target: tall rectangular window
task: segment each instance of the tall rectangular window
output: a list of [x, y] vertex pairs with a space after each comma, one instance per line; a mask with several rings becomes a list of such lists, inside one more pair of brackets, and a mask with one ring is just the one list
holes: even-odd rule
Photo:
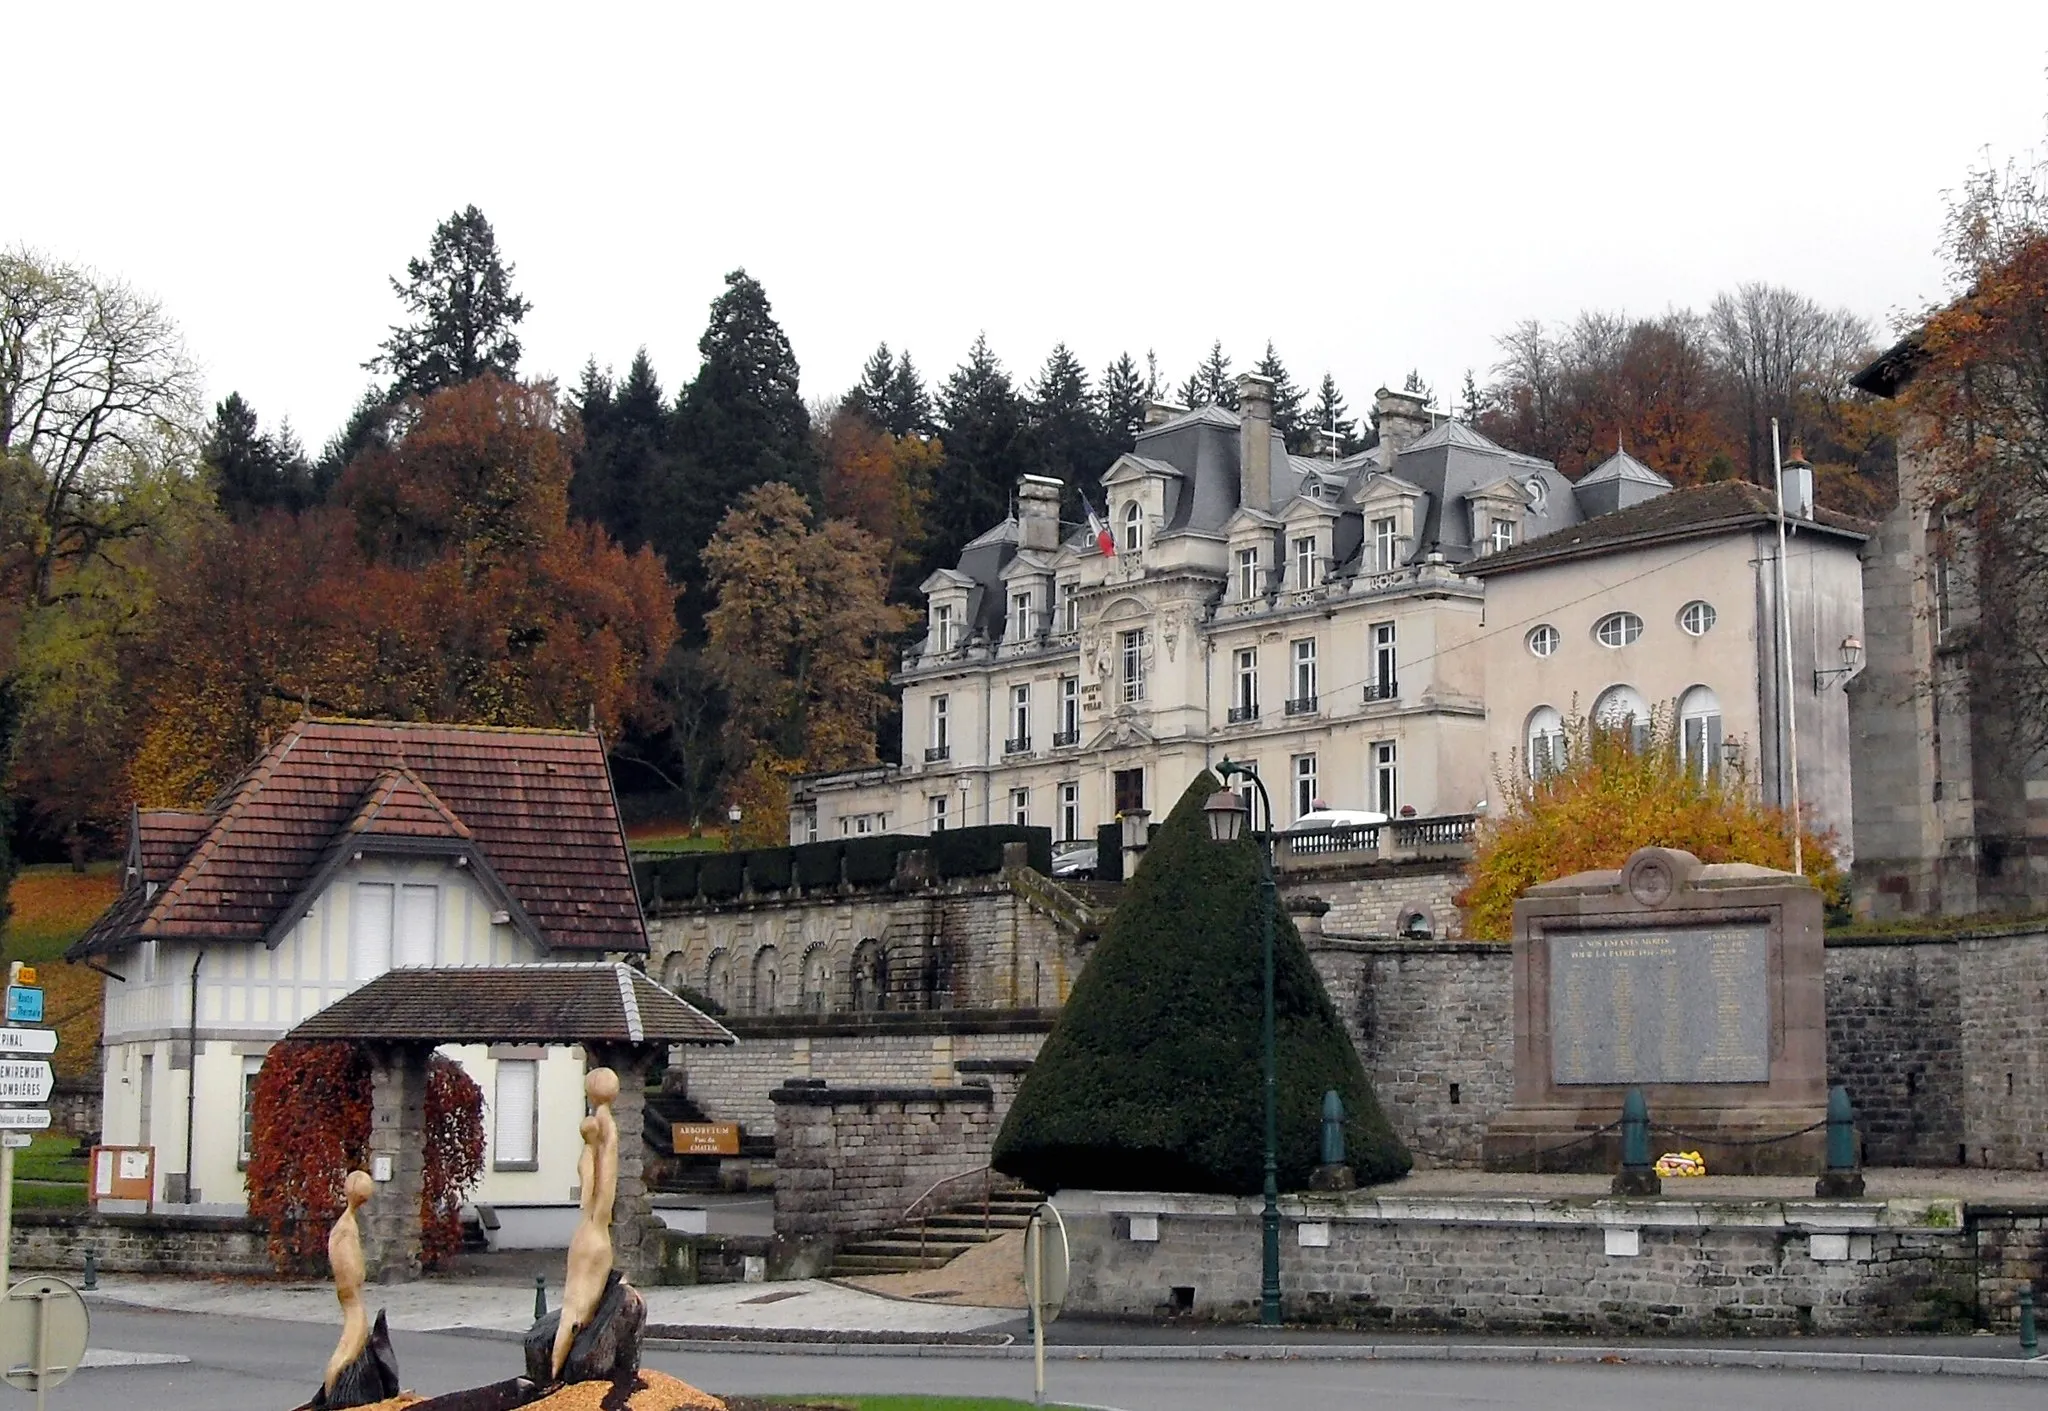
[[1237, 588], [1240, 600], [1250, 602], [1261, 596], [1263, 586], [1260, 581], [1259, 566], [1259, 551], [1255, 546], [1236, 550]]
[[350, 977], [359, 983], [373, 979], [391, 970], [394, 917], [395, 886], [390, 883], [357, 883], [352, 896]]
[[403, 885], [399, 892], [397, 924], [393, 947], [393, 965], [401, 967], [430, 967], [435, 963], [438, 940], [439, 888], [434, 885]]
[[1011, 716], [1012, 735], [1006, 743], [1006, 753], [1024, 752], [1030, 748], [1030, 728], [1031, 722], [1030, 687], [1027, 683], [1012, 687]]
[[934, 604], [931, 609], [932, 615], [931, 632], [933, 651], [944, 654], [952, 648], [952, 604]]
[[496, 1066], [494, 1114], [494, 1168], [501, 1170], [532, 1170], [537, 1168], [537, 1141], [538, 1061], [522, 1059], [500, 1059]]
[[931, 703], [931, 749], [937, 752], [940, 758], [944, 758], [950, 744], [949, 697], [943, 693], [933, 697]]
[[1384, 741], [1373, 744], [1373, 785], [1375, 810], [1391, 818], [1398, 813], [1398, 790], [1397, 747], [1394, 741]]
[[1516, 526], [1512, 520], [1493, 518], [1491, 522], [1490, 543], [1491, 551], [1498, 553], [1514, 546]]
[[1317, 781], [1318, 763], [1315, 753], [1294, 757], [1294, 770], [1295, 816], [1297, 820], [1317, 810], [1320, 803]]
[[1315, 586], [1316, 544], [1315, 536], [1300, 536], [1293, 539], [1293, 566], [1294, 586], [1298, 590]]
[[[945, 831], [948, 821], [949, 796], [942, 794], [931, 796], [929, 801], [930, 831], [934, 832]], [[867, 821], [863, 815], [863, 822]]]
[[1121, 649], [1122, 699], [1127, 702], [1144, 701], [1146, 693], [1144, 654], [1147, 636], [1145, 629], [1135, 629], [1121, 633]]
[[1291, 706], [1297, 710], [1312, 709], [1317, 695], [1317, 663], [1316, 640], [1303, 638], [1292, 643], [1294, 673]]
[[1065, 633], [1076, 633], [1080, 628], [1077, 584], [1071, 580], [1059, 582], [1061, 631]]
[[1079, 677], [1071, 675], [1060, 677], [1060, 715], [1059, 730], [1060, 738], [1055, 741], [1055, 745], [1072, 745], [1078, 743], [1079, 729]]
[[1262, 796], [1254, 780], [1259, 773], [1259, 766], [1255, 760], [1244, 763], [1244, 772], [1236, 789], [1246, 806], [1248, 824], [1253, 829], [1259, 831], [1270, 829], [1273, 823], [1264, 806]]
[[1377, 572], [1390, 572], [1399, 566], [1400, 550], [1400, 539], [1398, 533], [1398, 520], [1394, 517], [1375, 518], [1372, 525], [1374, 561]]
[[1398, 693], [1396, 625], [1392, 622], [1374, 623], [1372, 629], [1373, 652], [1371, 684], [1374, 689], [1370, 694], [1373, 699], [1393, 699]]
[[1030, 792], [1028, 788], [1018, 788], [1010, 790], [1011, 822], [1019, 826], [1029, 826], [1029, 809]]
[[1064, 782], [1059, 785], [1060, 841], [1073, 841], [1080, 837], [1080, 791], [1078, 782]]
[[1011, 594], [1010, 624], [1007, 632], [1013, 642], [1023, 642], [1029, 638], [1032, 625], [1032, 594], [1027, 590]]
[[239, 1144], [237, 1167], [245, 1170], [252, 1156], [254, 1091], [263, 1061], [262, 1056], [244, 1056], [243, 1061]]
[[1259, 707], [1257, 651], [1255, 647], [1238, 649], [1235, 653], [1234, 715], [1237, 720], [1248, 721], [1258, 718]]
[[1134, 811], [1145, 807], [1144, 772], [1142, 768], [1113, 771], [1113, 788], [1115, 807], [1118, 814]]

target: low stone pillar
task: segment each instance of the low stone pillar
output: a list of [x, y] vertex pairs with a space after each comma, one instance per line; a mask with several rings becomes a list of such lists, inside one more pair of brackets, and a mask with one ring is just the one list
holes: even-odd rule
[[420, 1278], [426, 1130], [426, 1099], [431, 1049], [420, 1044], [372, 1045], [372, 1100], [369, 1145], [371, 1175], [381, 1177], [388, 1165], [388, 1179], [380, 1179], [361, 1219], [366, 1266], [369, 1277], [380, 1283], [407, 1282]]
[[619, 1161], [616, 1197], [613, 1212], [612, 1237], [615, 1264], [629, 1281], [642, 1286], [653, 1285], [661, 1274], [665, 1225], [654, 1215], [645, 1170], [647, 1145], [644, 1135], [645, 1090], [658, 1056], [645, 1046], [587, 1045], [589, 1067], [611, 1067], [619, 1076], [619, 1095], [611, 1107], [619, 1134]]

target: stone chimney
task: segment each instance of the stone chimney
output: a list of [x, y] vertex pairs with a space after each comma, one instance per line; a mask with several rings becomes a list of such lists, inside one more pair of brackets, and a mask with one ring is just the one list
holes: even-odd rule
[[1796, 445], [1792, 448], [1791, 457], [1782, 464], [1782, 492], [1784, 513], [1789, 517], [1813, 520], [1815, 507], [1815, 479], [1813, 467], [1806, 461], [1800, 448]]
[[1154, 399], [1147, 402], [1144, 414], [1144, 426], [1148, 428], [1162, 424], [1185, 413], [1187, 409], [1166, 401]]
[[1426, 402], [1419, 394], [1403, 391], [1392, 391], [1383, 387], [1376, 392], [1376, 407], [1380, 440], [1380, 457], [1382, 466], [1391, 466], [1395, 454], [1431, 430], [1431, 418], [1426, 408]]
[[1265, 512], [1272, 508], [1272, 430], [1274, 381], [1257, 373], [1245, 373], [1238, 378], [1239, 411], [1241, 418], [1241, 504]]
[[1063, 486], [1057, 479], [1027, 474], [1020, 478], [1017, 488], [1017, 511], [1019, 523], [1018, 549], [1050, 553], [1058, 548], [1059, 541], [1059, 511]]

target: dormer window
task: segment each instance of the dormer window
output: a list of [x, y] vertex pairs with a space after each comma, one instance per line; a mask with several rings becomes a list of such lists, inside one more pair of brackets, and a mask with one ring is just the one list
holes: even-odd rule
[[1143, 509], [1137, 501], [1131, 501], [1127, 506], [1124, 517], [1124, 538], [1119, 548], [1122, 553], [1137, 553], [1143, 551]]
[[1032, 594], [1026, 590], [1012, 593], [1010, 601], [1010, 615], [1008, 633], [1013, 642], [1021, 643], [1029, 638], [1032, 626]]
[[1247, 602], [1255, 600], [1261, 593], [1259, 566], [1259, 550], [1255, 547], [1247, 547], [1236, 550], [1236, 572], [1239, 598]]
[[1307, 589], [1314, 586], [1316, 562], [1316, 538], [1312, 535], [1295, 537], [1292, 541], [1293, 570], [1294, 586], [1298, 589]]
[[1063, 580], [1058, 585], [1060, 605], [1060, 630], [1064, 633], [1077, 633], [1080, 626], [1080, 616], [1077, 585], [1073, 580]]
[[1398, 519], [1392, 515], [1372, 520], [1373, 550], [1376, 572], [1390, 572], [1398, 568], [1401, 555], [1401, 541]]
[[953, 648], [953, 608], [951, 604], [941, 603], [932, 605], [931, 612], [931, 634], [933, 651], [944, 654]]
[[1515, 543], [1516, 524], [1511, 520], [1496, 517], [1492, 519], [1489, 537], [1491, 552], [1498, 553], [1513, 547]]

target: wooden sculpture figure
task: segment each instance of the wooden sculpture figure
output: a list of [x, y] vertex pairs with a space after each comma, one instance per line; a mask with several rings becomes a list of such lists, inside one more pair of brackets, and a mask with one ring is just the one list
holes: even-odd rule
[[570, 1241], [559, 1321], [553, 1345], [552, 1372], [559, 1378], [578, 1331], [590, 1324], [607, 1287], [614, 1259], [610, 1231], [618, 1174], [618, 1131], [611, 1109], [620, 1089], [616, 1071], [603, 1066], [587, 1073], [584, 1091], [595, 1109], [579, 1126], [584, 1143], [578, 1166], [581, 1189], [581, 1219]]
[[345, 1210], [331, 1228], [328, 1243], [329, 1261], [343, 1315], [342, 1335], [326, 1367], [322, 1386], [330, 1401], [333, 1397], [339, 1376], [363, 1353], [369, 1339], [369, 1324], [361, 1293], [367, 1272], [356, 1211], [374, 1194], [374, 1184], [369, 1173], [359, 1170], [351, 1172], [344, 1183]]

